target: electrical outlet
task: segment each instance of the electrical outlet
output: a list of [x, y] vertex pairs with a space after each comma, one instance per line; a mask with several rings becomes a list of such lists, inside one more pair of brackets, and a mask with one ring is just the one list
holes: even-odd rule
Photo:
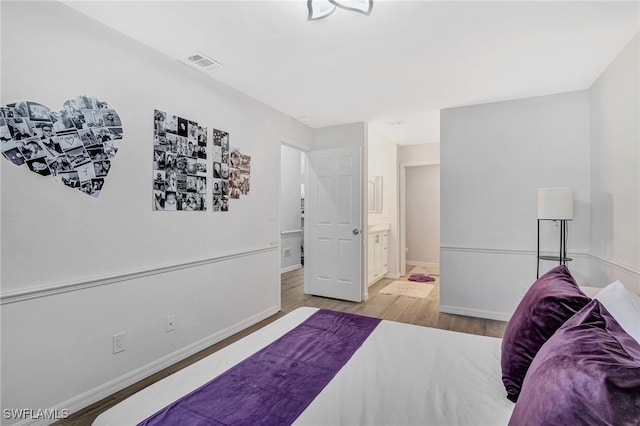
[[168, 315], [166, 319], [166, 331], [169, 332], [175, 330], [175, 322], [176, 320], [175, 315]]
[[291, 249], [287, 247], [283, 249], [283, 255], [284, 257], [288, 257], [291, 256]]
[[125, 350], [125, 343], [124, 341], [125, 333], [123, 332], [113, 335], [113, 353], [115, 354], [121, 352]]

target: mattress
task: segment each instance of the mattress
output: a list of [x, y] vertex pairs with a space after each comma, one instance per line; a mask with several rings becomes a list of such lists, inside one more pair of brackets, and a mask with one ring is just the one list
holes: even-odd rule
[[[500, 357], [501, 353], [501, 339], [455, 332], [383, 320], [351, 358], [296, 420], [294, 424], [312, 425], [507, 425], [515, 404], [506, 399], [501, 377]], [[146, 388], [101, 414], [94, 422], [95, 426], [137, 424], [181, 397], [198, 388], [244, 359], [263, 348], [301, 323], [318, 309], [303, 306], [246, 337]]]

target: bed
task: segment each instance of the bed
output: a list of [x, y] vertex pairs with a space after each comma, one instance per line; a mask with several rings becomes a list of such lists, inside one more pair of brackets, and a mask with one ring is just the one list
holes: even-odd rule
[[[255, 424], [348, 425], [462, 425], [553, 424], [557, 421], [576, 421], [580, 424], [599, 423], [590, 409], [585, 420], [582, 407], [572, 410], [559, 403], [557, 411], [546, 409], [560, 393], [564, 397], [572, 394], [572, 383], [558, 383], [559, 388], [541, 389], [538, 377], [523, 376], [519, 387], [520, 399], [515, 404], [510, 396], [511, 373], [505, 370], [505, 353], [513, 350], [502, 339], [461, 333], [376, 319], [375, 324], [344, 362], [330, 378], [289, 421], [264, 417], [258, 422], [253, 417], [201, 421], [201, 424]], [[244, 338], [148, 387], [101, 414], [94, 422], [94, 426], [149, 424], [193, 424], [194, 420], [185, 421], [156, 416], [199, 395], [199, 391], [222, 379], [226, 374], [282, 340], [319, 315], [333, 315], [333, 312], [303, 306]], [[617, 352], [615, 363], [623, 365], [612, 373], [618, 386], [614, 389], [616, 406], [610, 417], [614, 424], [637, 424], [640, 420], [640, 344], [630, 336], [624, 343], [632, 347], [624, 353], [629, 356], [622, 360]], [[564, 334], [564, 328], [584, 330], [584, 311], [604, 311], [602, 304], [579, 291], [580, 302], [565, 314], [556, 317]], [[576, 399], [600, 412], [612, 397], [604, 391], [604, 402], [597, 399], [588, 401], [585, 395], [577, 394]], [[549, 356], [547, 348], [553, 343], [564, 349], [552, 336], [561, 334], [554, 330], [535, 351]], [[522, 339], [522, 325], [510, 322], [504, 337]], [[544, 281], [544, 276], [531, 287], [545, 291], [557, 285], [556, 279]], [[546, 374], [558, 374], [541, 360], [543, 368], [529, 360], [528, 370], [542, 371]], [[627, 310], [627, 323], [632, 328], [636, 313]], [[526, 297], [517, 310], [533, 302]], [[636, 308], [640, 316], [640, 300], [633, 299]], [[288, 393], [295, 387], [283, 382]], [[556, 420], [543, 417], [548, 410]], [[616, 323], [613, 331], [619, 334], [622, 329]], [[597, 352], [596, 357], [600, 366], [602, 354]], [[571, 335], [563, 334], [561, 340], [571, 339]], [[593, 323], [592, 317], [587, 315], [587, 323]], [[536, 327], [528, 322], [524, 328]], [[312, 344], [307, 346], [316, 347], [325, 345]], [[565, 417], [566, 412], [575, 417]], [[569, 320], [580, 323], [572, 325]]]

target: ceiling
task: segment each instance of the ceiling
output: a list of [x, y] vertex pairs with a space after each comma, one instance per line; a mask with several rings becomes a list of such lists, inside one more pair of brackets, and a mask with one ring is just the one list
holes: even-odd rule
[[341, 9], [321, 21], [307, 21], [306, 1], [236, 1], [63, 1], [69, 6], [177, 60], [182, 60], [196, 52], [203, 52], [224, 66], [208, 73], [211, 77], [248, 95], [314, 128], [363, 121], [401, 145], [439, 142], [439, 111], [446, 108], [587, 89], [640, 29], [639, 1], [612, 2], [498, 1], [375, 1], [371, 16]]

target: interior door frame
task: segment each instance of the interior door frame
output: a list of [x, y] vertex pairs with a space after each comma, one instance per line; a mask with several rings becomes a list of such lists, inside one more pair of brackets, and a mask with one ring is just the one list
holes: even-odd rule
[[[366, 165], [363, 146], [335, 146], [308, 150], [306, 158], [307, 172], [305, 175], [305, 196], [311, 192], [312, 185], [310, 184], [312, 165], [308, 154], [326, 151], [345, 150], [345, 149], [358, 151], [352, 158], [357, 158], [359, 171], [358, 175], [359, 183], [356, 187], [358, 192], [357, 202], [359, 214], [355, 216], [359, 218], [359, 222], [356, 233], [356, 228], [354, 228], [354, 239], [358, 241], [359, 255], [359, 262], [358, 266], [359, 272], [359, 296], [345, 299], [335, 296], [337, 299], [358, 302], [364, 302], [368, 296], [366, 274], [367, 263], [366, 258], [366, 239], [367, 213], [365, 209], [366, 197], [365, 192], [366, 186], [366, 179], [364, 178], [366, 171]], [[318, 294], [312, 288], [313, 283], [310, 279], [310, 276], [305, 269], [304, 288], [305, 294]], [[308, 234], [311, 228], [311, 221], [305, 220], [304, 227], [305, 241], [311, 240]], [[314, 203], [305, 203], [305, 216], [315, 207]], [[309, 252], [305, 250], [305, 257]], [[327, 297], [335, 297], [328, 294]], [[310, 263], [305, 260], [305, 264]]]
[[[360, 232], [361, 248], [360, 246], [361, 254], [360, 266], [361, 274], [361, 299], [364, 303], [368, 298], [367, 273], [367, 246], [366, 242], [368, 235], [368, 219], [366, 186], [368, 173], [368, 147], [366, 143], [361, 146], [360, 160], [361, 182], [360, 212], [361, 214], [361, 227]], [[309, 165], [308, 153], [314, 150], [303, 144], [293, 140], [281, 137], [280, 144], [300, 151], [304, 153], [305, 169], [305, 193], [307, 192]], [[278, 218], [280, 209], [280, 182], [282, 171], [281, 154], [278, 157], [278, 171], [279, 175], [278, 186]], [[280, 232], [278, 232], [278, 246], [280, 251], [282, 245], [282, 241]], [[303, 225], [303, 235], [304, 235], [309, 222], [305, 221]], [[281, 268], [281, 259], [279, 254], [278, 259], [278, 272]], [[307, 292], [308, 284], [305, 278], [304, 285], [304, 291]], [[278, 305], [281, 305], [281, 295], [279, 292], [278, 297]], [[281, 285], [281, 278], [279, 273], [279, 281]], [[305, 205], [305, 212], [308, 207]]]
[[406, 169], [410, 167], [414, 167], [436, 165], [440, 165], [440, 161], [420, 161], [418, 162], [409, 162], [401, 163], [399, 169], [399, 240], [398, 244], [399, 270], [400, 276], [404, 276], [406, 273], [406, 210]]
[[[280, 149], [278, 157], [278, 195], [277, 199], [278, 235], [278, 275], [279, 289], [282, 284], [281, 280], [282, 258], [281, 260], [282, 240], [282, 234], [280, 228], [280, 217], [281, 195], [282, 187], [281, 189], [282, 169], [282, 154], [281, 156], [282, 144], [290, 148], [295, 149], [305, 154], [304, 156], [305, 166], [305, 185], [306, 183], [306, 176], [308, 172], [308, 159], [306, 154], [311, 150], [309, 147], [295, 141], [283, 138], [280, 138]], [[278, 306], [281, 306], [281, 291], [278, 291]], [[303, 236], [304, 234], [306, 225], [306, 221], [305, 221], [302, 228]]]

